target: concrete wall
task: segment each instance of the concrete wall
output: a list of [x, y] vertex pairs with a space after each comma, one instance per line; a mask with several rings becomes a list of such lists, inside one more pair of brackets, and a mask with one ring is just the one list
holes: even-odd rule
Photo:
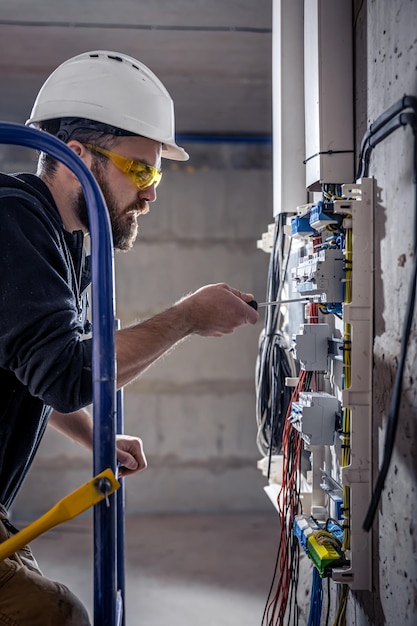
[[[127, 513], [203, 511], [269, 510], [270, 505], [263, 491], [264, 480], [256, 468], [255, 376], [258, 337], [262, 326], [261, 320], [256, 327], [245, 327], [224, 338], [193, 338], [186, 340], [125, 390], [125, 432], [143, 437], [149, 465], [148, 470], [127, 480]], [[187, 149], [197, 157], [183, 166], [167, 165], [163, 183], [158, 189], [158, 200], [140, 221], [141, 234], [132, 252], [116, 254], [117, 314], [124, 326], [154, 314], [189, 292], [205, 284], [223, 281], [255, 294], [258, 299], [264, 299], [269, 256], [257, 249], [256, 241], [272, 219], [272, 185], [269, 147], [259, 151], [258, 147], [190, 145]], [[49, 428], [29, 476], [14, 506], [15, 517], [34, 517], [91, 476], [90, 454]]]
[[[416, 220], [413, 181], [413, 136], [409, 128], [399, 130], [375, 149], [371, 157], [370, 175], [375, 177], [378, 191], [375, 221], [376, 264], [375, 269], [375, 294], [374, 439], [375, 443], [374, 476], [382, 459], [386, 424], [394, 377], [397, 366], [414, 250], [413, 235]], [[416, 356], [416, 328], [414, 323], [411, 334], [400, 409], [400, 417], [392, 461], [374, 528], [374, 592], [350, 595], [347, 612], [347, 626], [417, 624], [416, 479], [417, 475], [416, 426], [417, 393], [415, 384]], [[417, 96], [417, 2], [413, 0], [367, 0], [356, 15], [356, 38], [357, 138], [361, 137], [365, 127], [405, 94]], [[356, 12], [362, 4], [356, 1]]]

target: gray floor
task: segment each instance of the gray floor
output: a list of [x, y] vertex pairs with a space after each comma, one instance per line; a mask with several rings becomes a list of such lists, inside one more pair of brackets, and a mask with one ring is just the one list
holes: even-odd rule
[[[126, 600], [127, 626], [255, 626], [260, 624], [274, 568], [278, 537], [277, 515], [271, 506], [271, 514], [186, 515], [168, 516], [146, 516], [126, 519], [126, 565], [127, 577]], [[85, 518], [60, 526], [32, 543], [35, 554], [44, 573], [68, 585], [82, 600], [92, 616], [93, 591], [91, 519]]]

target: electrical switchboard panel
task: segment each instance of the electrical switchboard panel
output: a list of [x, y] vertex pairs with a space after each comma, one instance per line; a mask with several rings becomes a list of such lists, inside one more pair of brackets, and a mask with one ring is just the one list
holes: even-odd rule
[[[288, 532], [298, 538], [320, 575], [356, 590], [372, 589], [371, 566], [371, 534], [364, 531], [362, 526], [372, 494], [371, 463], [372, 458], [371, 413], [373, 318], [373, 180], [367, 178], [351, 184], [325, 185], [320, 200], [302, 207], [276, 224], [275, 244], [281, 251], [275, 268], [282, 271], [274, 291], [267, 294], [271, 300], [280, 300], [284, 294], [290, 301], [275, 311], [267, 311], [267, 321], [274, 318], [281, 330], [280, 353], [275, 357], [273, 385], [290, 394], [286, 415], [276, 407], [274, 413], [257, 421], [265, 433], [268, 426], [271, 445], [268, 450], [270, 469], [282, 454], [280, 464], [281, 478], [275, 473], [269, 485], [276, 483], [276, 490], [267, 490], [281, 515], [281, 526], [291, 517], [294, 525]], [[285, 358], [288, 363], [288, 373], [280, 378], [280, 369]], [[289, 347], [286, 355], [281, 351], [285, 342]], [[298, 294], [303, 303], [294, 302]]]

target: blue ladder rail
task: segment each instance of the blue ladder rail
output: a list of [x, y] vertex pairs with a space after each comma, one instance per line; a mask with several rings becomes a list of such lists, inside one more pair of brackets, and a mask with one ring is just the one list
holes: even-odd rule
[[[77, 176], [82, 187], [88, 209], [91, 243], [92, 275], [91, 293], [93, 302], [92, 311], [93, 332], [92, 336], [93, 416], [94, 425], [93, 442], [93, 476], [110, 467], [116, 473], [116, 456], [115, 449], [116, 419], [120, 420], [118, 427], [123, 425], [123, 417], [116, 415], [118, 404], [121, 413], [122, 396], [116, 393], [115, 321], [114, 257], [110, 222], [106, 204], [101, 191], [93, 175], [76, 153], [60, 140], [43, 131], [8, 122], [0, 122], [0, 143], [27, 147], [43, 151], [60, 161]], [[124, 609], [122, 605], [124, 596], [124, 504], [122, 487], [118, 502], [114, 494], [94, 507], [94, 626], [122, 626]], [[118, 539], [118, 524], [122, 533]]]

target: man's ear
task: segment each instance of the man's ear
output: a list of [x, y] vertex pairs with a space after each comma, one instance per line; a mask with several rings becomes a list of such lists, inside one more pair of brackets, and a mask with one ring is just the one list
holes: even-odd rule
[[[70, 140], [67, 144], [84, 162], [86, 166], [90, 169], [92, 162], [92, 156], [91, 151], [86, 148], [83, 144], [76, 140]], [[69, 171], [71, 176], [79, 182], [78, 178], [70, 169]]]

